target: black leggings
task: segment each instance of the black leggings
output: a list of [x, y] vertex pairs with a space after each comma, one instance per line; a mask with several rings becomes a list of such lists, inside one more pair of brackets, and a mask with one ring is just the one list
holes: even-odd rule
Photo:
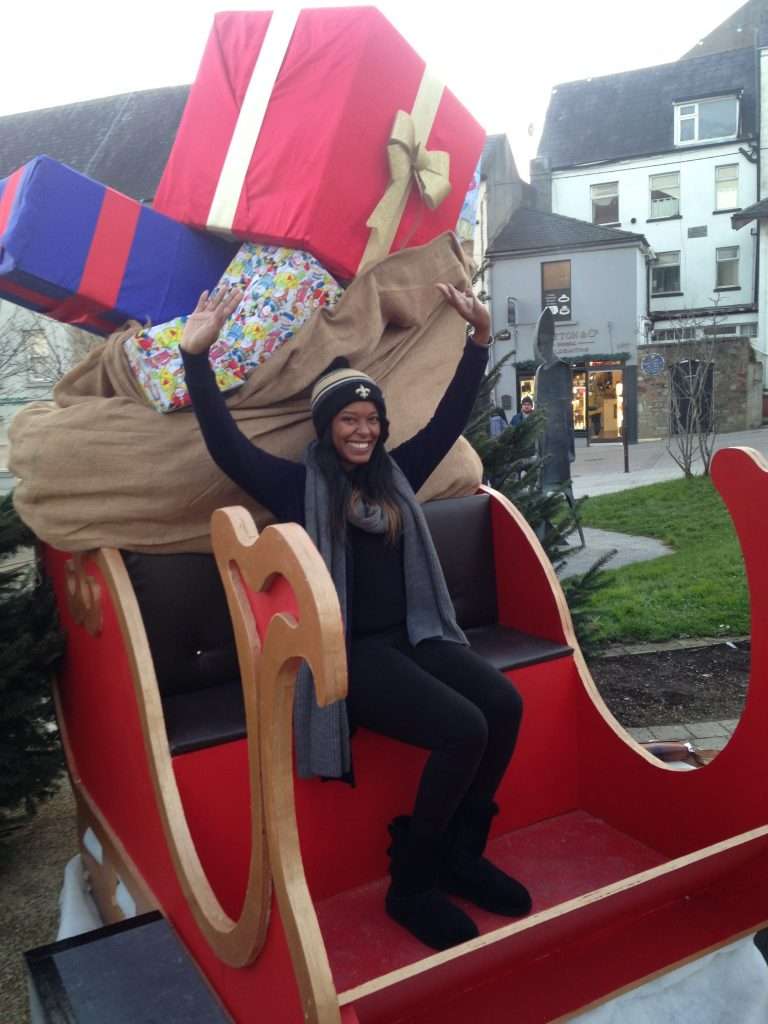
[[413, 810], [413, 828], [418, 831], [443, 832], [463, 799], [483, 804], [492, 800], [514, 750], [522, 714], [522, 699], [508, 679], [467, 647], [440, 639], [429, 639], [413, 647], [403, 629], [392, 632], [353, 639], [350, 652], [348, 710], [353, 724], [431, 751], [420, 781]]

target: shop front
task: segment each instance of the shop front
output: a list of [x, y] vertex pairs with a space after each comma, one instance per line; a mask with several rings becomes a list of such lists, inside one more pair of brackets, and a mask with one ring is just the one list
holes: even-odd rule
[[[590, 442], [616, 442], [622, 440], [626, 394], [626, 363], [622, 360], [593, 359], [572, 362], [572, 400], [574, 433], [578, 437], [588, 437]], [[523, 398], [527, 396], [534, 398], [534, 374], [518, 368], [518, 409]]]
[[590, 441], [620, 441], [624, 417], [624, 365], [597, 360], [573, 367], [573, 411], [575, 432], [584, 436], [588, 434]]

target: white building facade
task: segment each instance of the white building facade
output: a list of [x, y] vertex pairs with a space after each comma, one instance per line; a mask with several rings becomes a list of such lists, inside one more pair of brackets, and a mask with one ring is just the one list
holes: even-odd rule
[[[753, 154], [734, 143], [705, 149], [677, 152], [577, 170], [554, 172], [552, 178], [552, 204], [554, 212], [643, 233], [653, 250], [649, 283], [649, 310], [657, 333], [675, 328], [674, 315], [702, 321], [715, 305], [724, 311], [716, 317], [723, 326], [738, 326], [740, 332], [756, 334], [756, 234], [734, 232], [729, 215], [755, 201], [757, 193], [757, 169]], [[605, 194], [610, 194], [612, 207], [606, 211]], [[599, 219], [615, 213], [617, 220], [609, 222]]]
[[721, 338], [749, 337], [757, 359], [767, 366], [765, 331], [758, 328], [758, 234], [755, 226], [737, 232], [730, 223], [733, 213], [754, 203], [758, 197], [757, 70], [755, 50], [747, 48], [723, 53], [710, 53], [671, 64], [558, 86], [553, 93], [537, 164], [550, 172], [551, 211], [599, 224], [643, 234], [649, 243], [647, 344], [712, 335]]
[[533, 394], [536, 323], [543, 306], [551, 306], [555, 320], [555, 353], [571, 365], [573, 422], [576, 434], [598, 441], [619, 441], [624, 428], [631, 443], [638, 437], [637, 404], [638, 344], [644, 340], [647, 306], [647, 261], [648, 247], [642, 235], [599, 227], [585, 222], [529, 208], [519, 208], [488, 249], [488, 274], [494, 342], [492, 352], [494, 363], [504, 361], [495, 398], [507, 413], [518, 410], [523, 397]]

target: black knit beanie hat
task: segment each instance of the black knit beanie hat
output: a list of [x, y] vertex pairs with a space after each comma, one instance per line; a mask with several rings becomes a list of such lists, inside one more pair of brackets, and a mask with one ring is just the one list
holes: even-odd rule
[[336, 414], [347, 405], [360, 401], [369, 401], [375, 403], [381, 418], [381, 442], [385, 441], [388, 434], [388, 423], [384, 398], [381, 389], [373, 379], [363, 372], [351, 369], [347, 360], [340, 356], [330, 364], [316, 382], [311, 393], [311, 413], [317, 436], [321, 437]]

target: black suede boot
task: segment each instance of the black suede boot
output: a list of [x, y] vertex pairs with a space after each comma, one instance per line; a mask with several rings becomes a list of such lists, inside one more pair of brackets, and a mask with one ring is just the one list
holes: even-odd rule
[[435, 888], [439, 864], [440, 836], [433, 840], [413, 840], [410, 833], [408, 817], [402, 816], [394, 819], [388, 828], [393, 841], [389, 849], [391, 861], [390, 873], [392, 881], [387, 893], [385, 903], [388, 914], [422, 942], [436, 950], [443, 950], [477, 937], [478, 931], [473, 920]]
[[527, 915], [531, 909], [531, 897], [524, 886], [482, 856], [487, 842], [492, 819], [499, 810], [494, 802], [481, 804], [467, 804], [461, 807], [449, 827], [447, 835], [447, 848], [439, 878], [439, 886], [447, 892], [465, 899], [492, 913], [514, 917]]

